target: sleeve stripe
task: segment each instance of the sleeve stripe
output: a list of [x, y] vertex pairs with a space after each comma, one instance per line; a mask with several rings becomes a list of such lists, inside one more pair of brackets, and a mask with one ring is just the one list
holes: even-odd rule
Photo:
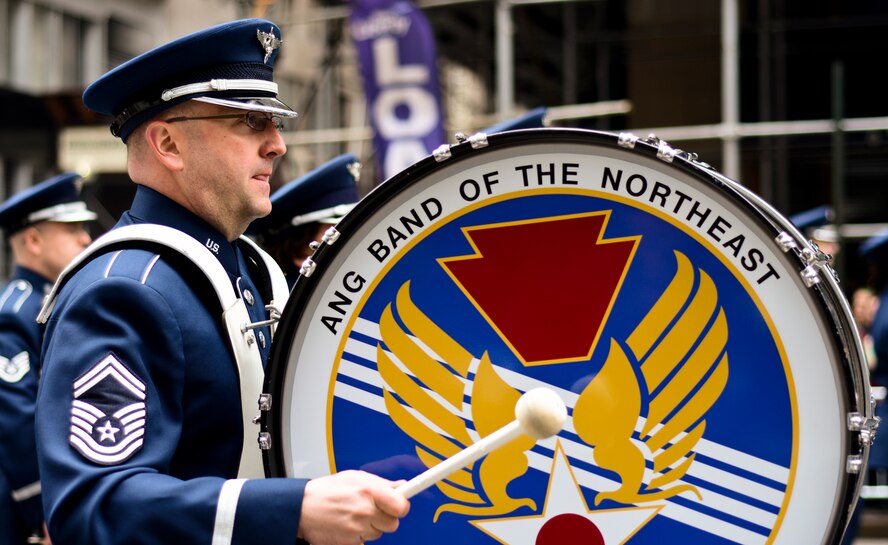
[[236, 511], [240, 493], [246, 479], [231, 479], [224, 483], [220, 492], [214, 525], [212, 545], [230, 545], [232, 541]]
[[115, 252], [111, 259], [110, 259], [103, 276], [108, 279], [111, 270], [115, 262], [122, 252], [122, 250], [118, 250], [120, 251]]
[[140, 280], [141, 284], [146, 284], [149, 276], [155, 265], [160, 258], [160, 254], [156, 254], [143, 272], [143, 274]]

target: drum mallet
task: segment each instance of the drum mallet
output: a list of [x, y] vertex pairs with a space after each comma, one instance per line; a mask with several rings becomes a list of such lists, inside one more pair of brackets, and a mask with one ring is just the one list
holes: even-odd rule
[[407, 499], [413, 496], [475, 461], [487, 454], [524, 434], [538, 440], [557, 434], [562, 428], [567, 417], [567, 411], [564, 402], [553, 390], [546, 388], [535, 388], [524, 393], [516, 403], [515, 412], [516, 419], [459, 452], [423, 472], [397, 488]]

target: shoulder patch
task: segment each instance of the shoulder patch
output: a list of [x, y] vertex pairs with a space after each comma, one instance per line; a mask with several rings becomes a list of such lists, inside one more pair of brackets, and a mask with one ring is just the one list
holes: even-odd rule
[[0, 296], [0, 309], [6, 310], [16, 314], [33, 291], [33, 287], [27, 280], [19, 279], [9, 283], [4, 291]]
[[29, 355], [27, 351], [23, 351], [18, 354], [10, 358], [0, 356], [0, 378], [6, 382], [11, 383], [19, 382], [27, 373], [30, 369]]
[[71, 412], [71, 427], [70, 444], [87, 459], [101, 465], [115, 465], [128, 459], [142, 448], [146, 419], [146, 390], [143, 382], [112, 354], [108, 355], [75, 381], [73, 385], [73, 400]]

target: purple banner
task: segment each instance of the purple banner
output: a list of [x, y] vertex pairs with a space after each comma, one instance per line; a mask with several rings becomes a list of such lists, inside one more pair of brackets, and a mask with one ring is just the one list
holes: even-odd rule
[[437, 69], [437, 61], [434, 35], [423, 13], [409, 2], [402, 0], [352, 0], [352, 12], [349, 18], [350, 33], [358, 52], [366, 96], [374, 133], [374, 144], [383, 180], [387, 179], [428, 155], [436, 148], [446, 142], [443, 126], [443, 115]]

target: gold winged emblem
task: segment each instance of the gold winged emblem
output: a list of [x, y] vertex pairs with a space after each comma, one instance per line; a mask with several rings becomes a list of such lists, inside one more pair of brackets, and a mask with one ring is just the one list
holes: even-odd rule
[[[593, 462], [619, 476], [619, 488], [597, 493], [596, 506], [607, 498], [627, 505], [666, 499], [687, 491], [700, 496], [695, 486], [680, 482], [694, 462], [696, 447], [706, 427], [705, 415], [723, 391], [728, 379], [727, 322], [713, 280], [702, 270], [697, 274], [687, 257], [676, 251], [677, 270], [667, 288], [623, 344], [612, 338], [605, 364], [579, 395], [573, 410], [573, 425], [580, 439], [593, 447]], [[384, 383], [384, 402], [393, 422], [416, 442], [416, 455], [429, 468], [511, 421], [519, 392], [507, 384], [497, 373], [486, 352], [478, 360], [423, 313], [410, 298], [409, 281], [400, 287], [395, 301], [384, 309], [379, 324], [382, 343], [377, 345], [377, 366]], [[476, 516], [493, 516], [509, 513], [522, 506], [537, 510], [532, 498], [514, 498], [507, 493], [508, 483], [525, 474], [529, 466], [525, 452], [534, 442], [526, 436], [494, 452], [436, 485], [450, 501], [439, 507], [434, 518], [447, 511]], [[465, 422], [473, 421], [474, 431]], [[642, 407], [643, 398], [651, 400]], [[653, 471], [646, 469], [651, 460]]]
[[[385, 347], [377, 345], [378, 370], [384, 382], [384, 402], [393, 422], [417, 443], [416, 454], [426, 466], [431, 467], [513, 420], [513, 408], [521, 395], [497, 374], [486, 352], [477, 360], [418, 309], [409, 296], [409, 280], [398, 291], [395, 308], [389, 303], [380, 319], [380, 334]], [[433, 519], [445, 512], [485, 516], [493, 516], [511, 512], [524, 505], [536, 510], [536, 503], [531, 498], [512, 498], [507, 491], [508, 483], [527, 472], [528, 462], [524, 452], [534, 444], [533, 438], [522, 436], [436, 485], [451, 501], [440, 506]], [[474, 422], [474, 437], [466, 422], [467, 418]], [[469, 372], [474, 372], [474, 381], [468, 380]]]
[[[607, 359], [600, 371], [580, 394], [573, 411], [573, 423], [580, 438], [593, 447], [593, 458], [598, 466], [616, 473], [622, 482], [616, 490], [598, 492], [595, 505], [606, 499], [628, 504], [665, 499], [690, 490], [702, 499], [695, 486], [675, 483], [686, 474], [695, 459], [694, 449], [704, 433], [706, 422], [705, 415], [724, 389], [728, 376], [728, 357], [725, 350], [728, 332], [724, 310], [719, 306], [716, 287], [708, 275], [700, 269], [696, 287], [694, 268], [684, 254], [676, 252], [677, 272], [660, 298], [623, 345], [612, 339]], [[638, 364], [650, 400], [645, 421], [635, 442], [633, 435], [642, 413], [641, 384], [634, 371]], [[653, 475], [646, 478], [646, 462], [652, 459]]]

